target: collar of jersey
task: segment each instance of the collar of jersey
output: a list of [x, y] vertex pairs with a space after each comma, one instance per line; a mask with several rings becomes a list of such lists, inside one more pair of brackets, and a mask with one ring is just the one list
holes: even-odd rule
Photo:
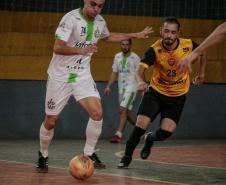
[[82, 8], [81, 9], [80, 7], [79, 12], [81, 16], [86, 22], [93, 23], [95, 21], [91, 21], [89, 20], [83, 15]]

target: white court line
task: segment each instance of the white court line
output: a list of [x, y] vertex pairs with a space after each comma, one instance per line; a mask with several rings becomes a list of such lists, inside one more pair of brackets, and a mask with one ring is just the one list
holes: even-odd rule
[[[222, 170], [226, 170], [226, 168], [218, 167], [212, 167], [199, 165], [195, 165], [184, 163], [180, 163], [164, 162], [156, 160], [144, 160], [137, 158], [136, 158], [133, 160], [140, 161], [150, 163], [157, 163], [164, 164], [177, 165], [187, 167], [205, 168], [208, 169]], [[118, 151], [120, 152], [116, 152], [115, 155], [116, 156], [120, 158], [123, 156], [124, 151]], [[157, 147], [160, 148], [169, 148], [167, 147]]]
[[[171, 185], [188, 185], [190, 184], [181, 183], [177, 183], [168, 181], [164, 181], [152, 179], [143, 178], [130, 176], [125, 175], [121, 175], [109, 173], [104, 173], [95, 171], [95, 175], [96, 174], [108, 176], [123, 177], [130, 178], [138, 180], [142, 180], [155, 182], [160, 183], [165, 183]], [[37, 166], [32, 163], [28, 163], [15, 161], [3, 160], [0, 159], [0, 161], [5, 162], [12, 163], [21, 164], [35, 166]], [[67, 168], [60, 167], [54, 166], [48, 166], [51, 168], [65, 170], [67, 170]]]

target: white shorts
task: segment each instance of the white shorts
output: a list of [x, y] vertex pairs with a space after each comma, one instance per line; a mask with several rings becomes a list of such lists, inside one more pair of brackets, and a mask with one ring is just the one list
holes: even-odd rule
[[100, 96], [95, 84], [94, 80], [92, 78], [84, 80], [81, 80], [75, 83], [70, 83], [58, 81], [51, 79], [48, 80], [46, 89], [45, 110], [46, 114], [49, 115], [59, 115], [67, 103], [71, 95], [73, 95], [76, 101], [78, 101], [84, 98], [91, 97], [95, 97], [100, 98]]
[[132, 110], [133, 106], [136, 96], [137, 91], [126, 91], [126, 90], [121, 94], [119, 94], [119, 98], [120, 106], [129, 109], [127, 110]]

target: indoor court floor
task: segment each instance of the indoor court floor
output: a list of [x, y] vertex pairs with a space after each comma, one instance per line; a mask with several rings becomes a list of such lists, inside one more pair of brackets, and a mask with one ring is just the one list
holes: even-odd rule
[[68, 163], [75, 155], [82, 154], [82, 150], [85, 142], [84, 140], [53, 140], [50, 146], [49, 157], [49, 173], [41, 174], [36, 172], [35, 165], [37, 159], [39, 144], [39, 140], [0, 140], [0, 185], [75, 185], [73, 184], [82, 185], [142, 185], [146, 184], [153, 185], [183, 185], [187, 184], [196, 185], [226, 185], [226, 140], [177, 140], [173, 139], [162, 142], [156, 142], [152, 150], [151, 156], [146, 160], [141, 160], [139, 156], [139, 152], [142, 145], [139, 145], [134, 153], [133, 160], [128, 169], [118, 169], [117, 165], [123, 153], [125, 145], [125, 141], [119, 144], [112, 144], [105, 140], [100, 140], [97, 146], [97, 153], [100, 158], [108, 167], [103, 170], [95, 170], [94, 175], [84, 181], [80, 181], [73, 178], [68, 171]]

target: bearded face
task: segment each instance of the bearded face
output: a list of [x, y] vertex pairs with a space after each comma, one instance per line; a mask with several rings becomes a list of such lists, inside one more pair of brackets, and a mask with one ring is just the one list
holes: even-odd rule
[[131, 48], [131, 42], [130, 44], [129, 40], [124, 40], [126, 41], [122, 41], [120, 45], [121, 47], [121, 51], [125, 54], [129, 53]]
[[165, 46], [170, 46], [174, 44], [178, 39], [179, 38], [179, 34], [178, 25], [173, 23], [169, 23], [165, 22], [163, 25], [163, 27], [162, 27], [160, 32], [162, 36], [163, 42]]

